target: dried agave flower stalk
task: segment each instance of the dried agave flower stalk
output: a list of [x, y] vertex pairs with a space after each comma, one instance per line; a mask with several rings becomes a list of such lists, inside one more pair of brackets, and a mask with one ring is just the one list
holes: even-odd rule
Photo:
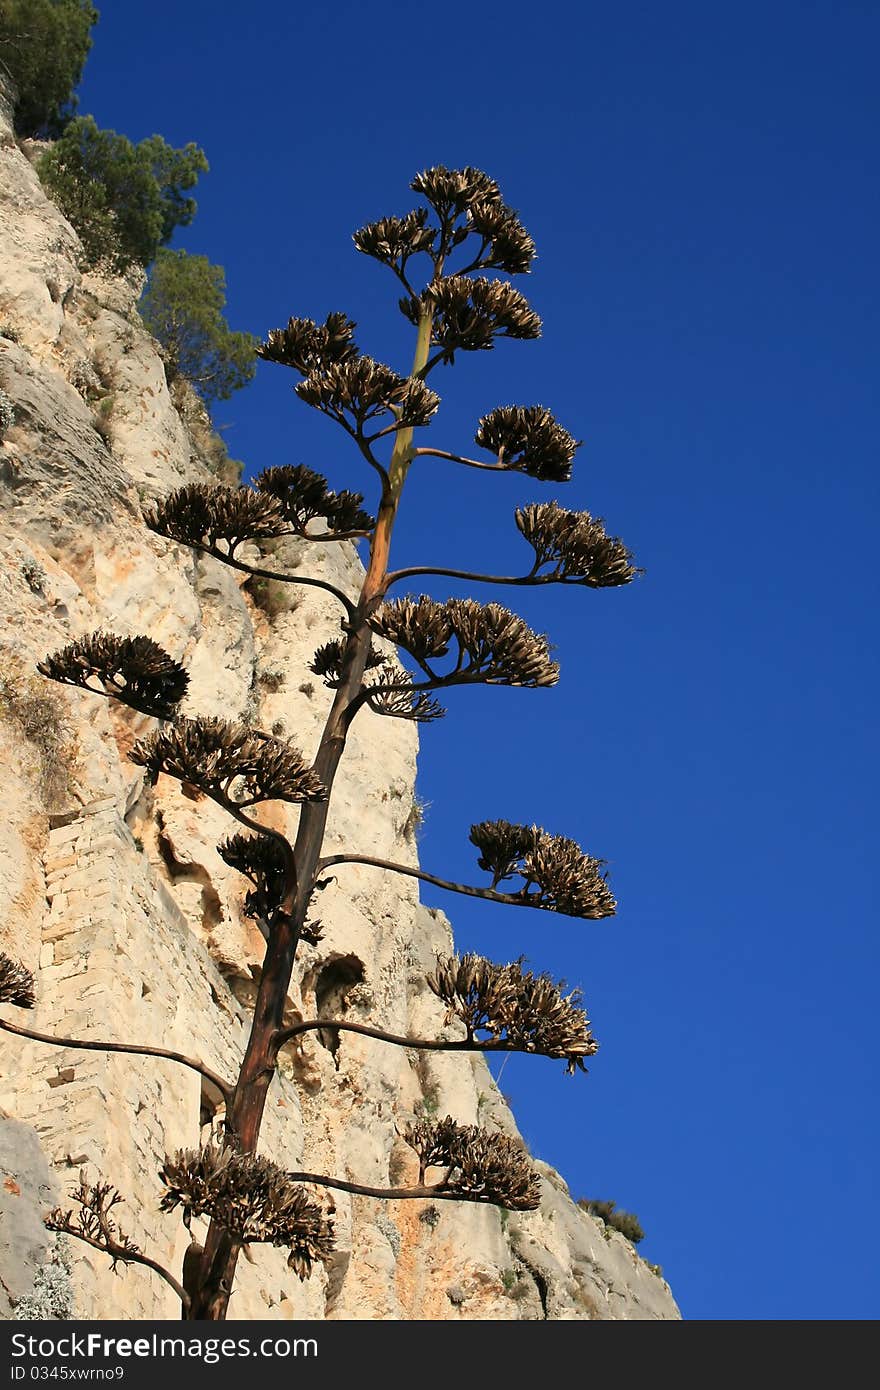
[[484, 200], [471, 203], [467, 213], [468, 226], [480, 237], [482, 245], [473, 263], [473, 268], [494, 268], [509, 274], [529, 273], [536, 254], [535, 244], [514, 210], [498, 200]]
[[541, 333], [541, 320], [520, 292], [507, 282], [458, 275], [435, 281], [419, 296], [400, 299], [400, 310], [416, 327], [427, 311], [433, 313], [432, 343], [441, 349], [440, 360], [452, 364], [455, 352], [493, 349], [495, 338], [537, 339]]
[[477, 203], [501, 203], [501, 191], [496, 181], [482, 171], [472, 166], [451, 170], [441, 165], [417, 173], [410, 184], [411, 189], [425, 197], [443, 223], [447, 223], [464, 214]]
[[160, 1208], [168, 1212], [179, 1206], [187, 1228], [193, 1217], [208, 1216], [242, 1243], [263, 1243], [289, 1248], [288, 1265], [304, 1280], [311, 1274], [313, 1264], [328, 1259], [334, 1250], [333, 1225], [319, 1205], [309, 1197], [303, 1185], [293, 1182], [279, 1165], [265, 1157], [211, 1144], [199, 1150], [180, 1150], [166, 1159], [159, 1174], [166, 1189]]
[[290, 318], [287, 328], [269, 331], [266, 343], [257, 348], [257, 355], [264, 360], [289, 367], [304, 376], [322, 372], [332, 365], [347, 362], [357, 356], [357, 349], [353, 339], [353, 333], [356, 326], [345, 314], [336, 312], [328, 314], [325, 324], [319, 325], [309, 318]]
[[439, 397], [418, 378], [401, 376], [386, 366], [365, 355], [348, 361], [332, 363], [308, 376], [295, 387], [296, 394], [304, 401], [342, 424], [351, 432], [362, 435], [367, 422], [383, 415], [394, 414], [393, 429], [398, 430], [427, 425], [439, 406]]
[[255, 734], [247, 726], [218, 718], [179, 719], [171, 728], [137, 742], [128, 755], [131, 761], [148, 769], [153, 779], [164, 773], [199, 789], [228, 807], [242, 808], [267, 800], [278, 799], [296, 803], [325, 800], [327, 793], [318, 776], [294, 747], [279, 739]]
[[[428, 723], [444, 716], [445, 711], [439, 703], [423, 691], [415, 689], [408, 674], [402, 667], [390, 660], [371, 644], [367, 657], [365, 670], [378, 672], [374, 679], [364, 682], [363, 693], [365, 703], [375, 712], [381, 715], [408, 719], [420, 723]], [[316, 651], [308, 670], [320, 677], [329, 688], [336, 689], [340, 684], [344, 645], [336, 639], [325, 644]]]
[[407, 262], [415, 254], [432, 252], [437, 232], [435, 228], [427, 226], [428, 209], [416, 209], [402, 216], [389, 216], [366, 225], [354, 233], [353, 240], [357, 250], [387, 265], [401, 274], [405, 274]]
[[404, 669], [392, 661], [386, 661], [379, 671], [376, 679], [366, 686], [364, 692], [366, 705], [376, 713], [384, 716], [400, 718], [423, 724], [433, 722], [445, 716], [446, 711], [438, 701], [423, 691], [415, 689], [410, 683], [410, 678]]
[[9, 1004], [20, 1008], [31, 1009], [35, 1006], [35, 976], [22, 963], [12, 960], [6, 953], [0, 952], [0, 1004]]
[[525, 905], [536, 906], [574, 917], [598, 919], [614, 915], [617, 904], [607, 882], [602, 861], [585, 854], [576, 842], [566, 837], [551, 835], [540, 827], [517, 825], [501, 820], [478, 823], [471, 827], [470, 840], [480, 850], [479, 866], [492, 874], [493, 889], [506, 880], [519, 875], [523, 883], [518, 895]]
[[245, 895], [244, 910], [249, 917], [265, 921], [270, 919], [280, 905], [283, 896], [287, 865], [281, 845], [274, 836], [236, 833], [218, 845], [217, 850], [224, 862], [247, 878], [254, 888]]
[[601, 518], [593, 518], [589, 512], [575, 512], [564, 509], [553, 502], [531, 504], [515, 512], [516, 524], [524, 537], [534, 549], [536, 558], [533, 573], [537, 573], [545, 566], [550, 566], [552, 576], [561, 581], [581, 584], [595, 588], [620, 586], [631, 582], [639, 571], [631, 564], [632, 554], [621, 540], [607, 535]]
[[[406, 598], [382, 604], [370, 620], [370, 625], [376, 633], [396, 643], [409, 652], [435, 683], [448, 684], [479, 678], [480, 683], [534, 687], [549, 686], [558, 682], [559, 666], [551, 660], [549, 644], [545, 636], [534, 633], [522, 619], [497, 603], [482, 605], [472, 600], [452, 599], [442, 603], [424, 596], [418, 599]], [[436, 672], [429, 663], [447, 655], [453, 637], [458, 644], [458, 656], [453, 670], [444, 674]]]
[[[47, 678], [113, 698], [147, 715], [163, 720], [173, 718], [178, 705], [185, 695], [189, 684], [189, 675], [163, 648], [146, 636], [124, 637], [100, 631], [78, 639], [53, 653], [37, 664], [37, 670]], [[100, 681], [100, 689], [89, 683], [94, 680]]]
[[578, 1068], [585, 1071], [584, 1058], [595, 1054], [599, 1047], [590, 1030], [589, 1021], [580, 1003], [582, 997], [578, 989], [563, 993], [564, 985], [555, 984], [547, 975], [536, 975], [524, 969], [521, 961], [499, 966], [478, 955], [468, 954], [460, 957], [439, 958], [435, 972], [427, 977], [427, 985], [447, 1007], [446, 1023], [457, 1017], [465, 1026], [470, 1040], [486, 1034], [480, 1040], [507, 1044], [511, 1049], [566, 1060], [569, 1074]]
[[329, 489], [326, 479], [304, 465], [284, 465], [265, 469], [255, 480], [255, 486], [261, 494], [271, 497], [279, 504], [285, 521], [296, 535], [309, 538], [308, 525], [317, 518], [325, 518], [329, 532], [339, 537], [370, 532], [375, 524], [374, 518], [360, 508], [363, 495], [347, 491], [336, 493]]
[[419, 1121], [405, 1127], [401, 1136], [419, 1157], [419, 1182], [424, 1185], [428, 1170], [435, 1168], [445, 1169], [445, 1174], [432, 1190], [452, 1194], [463, 1200], [491, 1203], [513, 1210], [534, 1210], [539, 1206], [541, 1194], [540, 1178], [531, 1165], [521, 1143], [499, 1133], [491, 1133], [476, 1126], [460, 1125], [447, 1115], [439, 1121]]
[[580, 443], [557, 422], [549, 410], [538, 405], [529, 407], [517, 406], [498, 407], [480, 420], [475, 436], [475, 443], [496, 456], [497, 463], [508, 470], [522, 472], [542, 482], [566, 482], [570, 480], [572, 461]]
[[[321, 678], [327, 687], [333, 689], [338, 688], [342, 673], [342, 665], [345, 652], [345, 644], [339, 640], [332, 640], [317, 649], [308, 668], [311, 672]], [[378, 649], [371, 645], [366, 660], [366, 671], [384, 666], [386, 658]]]
[[234, 556], [238, 546], [244, 542], [278, 538], [287, 533], [288, 528], [278, 499], [247, 487], [233, 488], [219, 485], [191, 484], [175, 490], [168, 497], [144, 514], [145, 523], [153, 531], [177, 542], [213, 553], [220, 559]]
[[118, 1262], [126, 1263], [142, 1256], [141, 1248], [121, 1230], [111, 1214], [114, 1208], [124, 1200], [118, 1190], [110, 1184], [99, 1181], [93, 1184], [88, 1182], [84, 1170], [80, 1170], [78, 1186], [69, 1193], [79, 1210], [55, 1207], [44, 1220], [48, 1230], [74, 1236], [102, 1250], [111, 1257], [111, 1267], [115, 1270]]

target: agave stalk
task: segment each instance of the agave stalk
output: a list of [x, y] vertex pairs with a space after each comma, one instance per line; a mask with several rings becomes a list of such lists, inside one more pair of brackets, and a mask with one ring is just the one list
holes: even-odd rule
[[[265, 954], [251, 1032], [227, 1120], [243, 1154], [255, 1152], [277, 1052], [276, 1034], [280, 1030], [298, 944], [319, 873], [331, 792], [361, 690], [371, 644], [369, 618], [384, 596], [387, 584], [391, 539], [403, 489], [412, 458], [412, 427], [397, 432], [377, 514], [364, 581], [345, 638], [338, 685], [314, 760], [314, 770], [328, 793], [328, 800], [303, 805], [281, 904]], [[224, 1228], [212, 1221], [204, 1248], [202, 1286], [194, 1295], [187, 1315], [193, 1319], [224, 1320], [241, 1245]], [[433, 314], [427, 308], [419, 321], [412, 376], [420, 376], [428, 363]]]

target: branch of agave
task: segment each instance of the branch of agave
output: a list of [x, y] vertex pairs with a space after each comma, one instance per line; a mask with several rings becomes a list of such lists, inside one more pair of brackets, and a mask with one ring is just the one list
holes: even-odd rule
[[46, 1034], [0, 1019], [0, 1029], [27, 1039], [51, 1045], [74, 1049], [125, 1053], [143, 1056], [150, 1056], [174, 1061], [196, 1072], [216, 1087], [227, 1102], [231, 1097], [233, 1088], [213, 1071], [195, 1059], [172, 1050], [152, 1046], [79, 1039]]
[[499, 576], [435, 567], [412, 567], [390, 572], [387, 578], [387, 588], [405, 578], [424, 575], [449, 577], [466, 581], [504, 585], [531, 586], [552, 583], [575, 583], [557, 574], [537, 575], [537, 562], [532, 571], [523, 576]]
[[184, 1314], [188, 1313], [191, 1303], [189, 1295], [175, 1277], [157, 1261], [140, 1251], [133, 1251], [114, 1242], [112, 1238], [105, 1235], [103, 1241], [89, 1236], [81, 1231], [64, 1227], [62, 1233], [76, 1239], [109, 1257], [115, 1266], [116, 1262], [125, 1264], [134, 1263], [153, 1270], [171, 1288], [180, 1301]]
[[321, 1029], [329, 1031], [348, 1032], [378, 1040], [393, 1045], [418, 1050], [445, 1051], [519, 1052], [531, 1055], [542, 1055], [533, 1048], [513, 1044], [501, 1039], [480, 1039], [472, 1033], [460, 1040], [427, 1039], [393, 1034], [369, 1025], [330, 1019], [307, 1020], [279, 1031], [274, 1042], [279, 1048], [304, 1033]]
[[502, 461], [491, 463], [476, 460], [447, 451], [440, 450], [432, 446], [422, 446], [413, 450], [413, 458], [434, 457], [454, 462], [477, 469], [491, 471], [517, 471]]
[[413, 867], [371, 856], [350, 854], [340, 854], [321, 858], [317, 869], [321, 873], [331, 867], [342, 864], [359, 864], [382, 869], [420, 880], [445, 890], [472, 897], [514, 906], [550, 911], [558, 915], [573, 916], [577, 914], [567, 913], [534, 895], [529, 895], [526, 888], [519, 894], [509, 894], [449, 881]]
[[331, 1188], [354, 1194], [389, 1200], [405, 1200], [416, 1199], [443, 1200], [500, 1205], [496, 1197], [488, 1198], [481, 1194], [461, 1192], [447, 1186], [445, 1180], [436, 1185], [419, 1185], [409, 1188], [381, 1188], [364, 1185], [333, 1177], [303, 1172], [290, 1172], [287, 1176], [292, 1180]]
[[[354, 617], [355, 611], [354, 605], [342, 591], [326, 581], [307, 576], [285, 574], [249, 565], [237, 559], [230, 553], [221, 551], [215, 548], [187, 542], [190, 548], [213, 558], [239, 571], [254, 577], [286, 583], [298, 584], [321, 589], [327, 591], [343, 605], [350, 621]], [[306, 539], [326, 539], [339, 540], [338, 536], [319, 536]], [[291, 531], [291, 535], [298, 534]]]

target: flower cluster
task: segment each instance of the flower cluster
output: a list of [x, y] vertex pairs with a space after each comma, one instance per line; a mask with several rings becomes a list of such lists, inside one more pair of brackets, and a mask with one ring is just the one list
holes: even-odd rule
[[498, 407], [480, 420], [475, 436], [475, 443], [495, 454], [498, 464], [509, 470], [522, 472], [542, 482], [567, 482], [571, 476], [571, 464], [580, 443], [557, 423], [549, 410], [539, 405], [530, 407], [516, 406]]
[[566, 510], [554, 502], [532, 504], [516, 510], [515, 517], [519, 530], [536, 552], [535, 573], [549, 564], [553, 578], [594, 588], [621, 586], [631, 582], [639, 571], [633, 566], [631, 553], [619, 538], [607, 536], [602, 518], [593, 518], [589, 512], [577, 512]]
[[[114, 698], [145, 714], [163, 720], [173, 718], [177, 706], [187, 692], [189, 675], [163, 648], [146, 636], [124, 637], [100, 631], [80, 638], [48, 656], [37, 664], [37, 670], [50, 679]], [[102, 689], [98, 690], [88, 682], [94, 679], [101, 683]]]
[[403, 668], [393, 661], [385, 661], [375, 680], [366, 687], [366, 703], [376, 713], [386, 716], [406, 719], [418, 723], [429, 723], [443, 717], [446, 711], [438, 701], [423, 691], [415, 689], [410, 683], [411, 679]]
[[266, 468], [254, 481], [258, 492], [275, 500], [280, 507], [284, 520], [297, 535], [308, 537], [308, 525], [317, 518], [325, 518], [330, 533], [339, 536], [370, 531], [375, 524], [374, 518], [360, 508], [364, 496], [345, 490], [337, 494], [329, 489], [326, 479], [304, 465], [285, 465]]
[[[340, 684], [345, 647], [344, 641], [334, 639], [318, 648], [308, 668], [314, 674], [321, 678], [328, 688], [335, 689]], [[371, 644], [366, 660], [366, 670], [379, 668], [385, 663], [386, 657]]]
[[106, 1252], [110, 1257], [114, 1271], [118, 1262], [126, 1263], [142, 1254], [139, 1248], [119, 1227], [111, 1215], [112, 1209], [124, 1200], [112, 1185], [100, 1181], [92, 1184], [86, 1180], [85, 1172], [80, 1170], [78, 1186], [69, 1193], [79, 1209], [74, 1213], [73, 1209], [54, 1208], [47, 1217], [44, 1224], [48, 1230], [71, 1235]]
[[541, 1193], [540, 1179], [530, 1163], [521, 1143], [502, 1134], [488, 1132], [476, 1126], [460, 1125], [448, 1116], [438, 1121], [420, 1121], [406, 1126], [401, 1136], [419, 1157], [419, 1180], [423, 1185], [428, 1168], [442, 1168], [447, 1172], [434, 1189], [466, 1201], [491, 1203], [513, 1210], [534, 1210], [539, 1206]]
[[[450, 684], [477, 680], [482, 683], [533, 687], [554, 685], [558, 679], [558, 665], [551, 660], [547, 638], [531, 630], [522, 619], [497, 603], [482, 605], [473, 600], [452, 599], [443, 603], [424, 596], [418, 599], [406, 598], [382, 604], [370, 620], [376, 633], [393, 641], [410, 653], [435, 684]], [[455, 668], [446, 675], [438, 675], [428, 664], [447, 655], [453, 638], [459, 647]]]
[[368, 420], [394, 412], [396, 429], [423, 426], [429, 422], [439, 406], [439, 397], [417, 377], [404, 377], [366, 355], [347, 361], [330, 364], [325, 368], [308, 376], [296, 386], [296, 394], [304, 401], [349, 428], [361, 434]]
[[427, 985], [447, 1007], [447, 1023], [456, 1017], [465, 1025], [470, 1039], [483, 1034], [480, 1040], [506, 1044], [510, 1049], [565, 1059], [569, 1074], [577, 1069], [586, 1070], [583, 1059], [599, 1050], [576, 990], [563, 994], [564, 986], [555, 983], [546, 975], [537, 975], [523, 969], [522, 961], [499, 966], [478, 955], [470, 954], [460, 957], [439, 958], [435, 972], [427, 977]]
[[475, 204], [500, 202], [501, 194], [498, 183], [482, 171], [472, 166], [451, 170], [439, 165], [418, 173], [410, 183], [411, 189], [425, 198], [442, 221], [447, 222], [467, 213]]
[[0, 1004], [10, 1004], [21, 1008], [32, 1009], [35, 1003], [35, 976], [22, 963], [12, 960], [6, 953], [0, 952]]
[[440, 348], [442, 360], [452, 363], [456, 351], [488, 350], [494, 346], [494, 339], [500, 336], [519, 339], [537, 339], [541, 332], [541, 320], [520, 292], [507, 282], [490, 280], [484, 277], [473, 279], [465, 275], [452, 275], [433, 282], [420, 296], [403, 298], [400, 302], [401, 313], [416, 326], [427, 310], [433, 313], [432, 343]]
[[257, 920], [268, 920], [280, 904], [283, 894], [287, 868], [282, 847], [273, 835], [235, 833], [217, 846], [217, 851], [224, 862], [247, 878], [253, 885], [253, 889], [246, 894], [244, 906], [246, 915]]
[[128, 755], [131, 761], [148, 769], [153, 780], [163, 773], [195, 787], [226, 806], [242, 807], [273, 799], [295, 802], [326, 800], [326, 790], [317, 775], [295, 748], [282, 740], [258, 734], [244, 725], [214, 717], [179, 720], [168, 729], [154, 734], [136, 743]]
[[291, 318], [286, 328], [269, 331], [266, 343], [257, 348], [257, 355], [264, 360], [287, 366], [304, 376], [322, 372], [331, 365], [349, 361], [358, 355], [353, 338], [355, 324], [342, 313], [336, 312], [329, 314], [324, 324], [319, 325], [309, 318]]
[[159, 1174], [166, 1188], [160, 1207], [165, 1212], [181, 1207], [184, 1222], [188, 1228], [193, 1217], [208, 1216], [243, 1243], [263, 1243], [289, 1248], [288, 1264], [304, 1281], [311, 1273], [313, 1263], [327, 1259], [334, 1249], [332, 1224], [301, 1184], [294, 1183], [279, 1166], [267, 1158], [211, 1144], [199, 1150], [178, 1150], [173, 1157], [167, 1157]]
[[500, 820], [479, 823], [471, 827], [470, 840], [480, 850], [479, 867], [492, 874], [492, 889], [506, 880], [517, 876], [524, 880], [517, 896], [524, 905], [543, 908], [573, 917], [598, 919], [614, 915], [617, 904], [607, 882], [602, 861], [587, 855], [575, 841], [562, 836], [555, 836], [536, 826], [529, 827]]
[[401, 272], [405, 271], [406, 263], [411, 256], [423, 252], [430, 254], [433, 249], [437, 230], [427, 225], [428, 209], [419, 209], [410, 212], [401, 217], [395, 216], [385, 217], [367, 225], [355, 232], [353, 238], [356, 249]]
[[[221, 557], [234, 555], [236, 549], [242, 542], [276, 538], [287, 533], [287, 525], [279, 501], [269, 494], [258, 492], [248, 487], [235, 488], [203, 484], [189, 484], [176, 490], [144, 515], [145, 524], [155, 532], [180, 543], [216, 553]], [[225, 550], [218, 549], [220, 542], [224, 542]]]

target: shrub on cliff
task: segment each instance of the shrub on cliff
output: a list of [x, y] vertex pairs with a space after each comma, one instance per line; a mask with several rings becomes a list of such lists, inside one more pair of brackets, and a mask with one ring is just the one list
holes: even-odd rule
[[189, 254], [185, 251], [161, 248], [151, 268], [148, 282], [139, 306], [144, 324], [165, 348], [166, 373], [170, 382], [179, 375], [189, 381], [207, 405], [226, 399], [252, 379], [256, 371], [258, 338], [248, 332], [230, 330], [223, 313], [225, 302], [225, 276], [222, 266], [214, 265], [204, 256]]
[[177, 150], [156, 134], [135, 145], [116, 131], [100, 129], [91, 115], [71, 121], [60, 139], [42, 156], [38, 172], [47, 191], [75, 228], [83, 245], [85, 265], [121, 274], [134, 265], [147, 267], [178, 226], [189, 226], [196, 212], [196, 200], [185, 195], [209, 167], [204, 152], [192, 142]]
[[605, 1225], [617, 1231], [634, 1245], [644, 1239], [644, 1231], [638, 1217], [634, 1214], [618, 1208], [613, 1200], [597, 1200], [581, 1198], [577, 1203], [579, 1207], [603, 1221]]
[[92, 44], [91, 30], [98, 18], [98, 12], [88, 0], [0, 0], [0, 58], [16, 87], [15, 129], [20, 136], [58, 135], [72, 116], [77, 102], [72, 94], [80, 80], [84, 64]]

